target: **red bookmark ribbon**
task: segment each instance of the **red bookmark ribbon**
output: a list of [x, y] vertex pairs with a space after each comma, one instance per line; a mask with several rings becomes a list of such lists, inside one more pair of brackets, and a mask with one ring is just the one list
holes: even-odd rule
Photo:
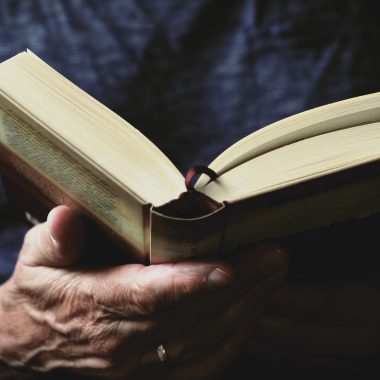
[[188, 169], [185, 178], [185, 184], [186, 188], [188, 191], [193, 190], [193, 186], [192, 183], [197, 175], [206, 174], [210, 179], [209, 183], [217, 179], [217, 174], [211, 169], [206, 166], [202, 165], [196, 165]]

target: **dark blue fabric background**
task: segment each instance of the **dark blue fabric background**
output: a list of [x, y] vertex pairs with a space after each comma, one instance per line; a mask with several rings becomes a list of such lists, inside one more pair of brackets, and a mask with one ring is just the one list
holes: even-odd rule
[[[230, 145], [249, 133], [274, 121], [309, 108], [342, 99], [380, 90], [379, 17], [379, 1], [348, 1], [190, 0], [129, 1], [121, 0], [100, 1], [72, 0], [0, 0], [0, 61], [29, 48], [67, 77], [125, 118], [157, 144], [182, 171], [194, 163], [208, 163]], [[5, 279], [11, 272], [26, 227], [24, 223], [12, 220], [9, 208], [2, 201], [0, 236], [0, 278]]]

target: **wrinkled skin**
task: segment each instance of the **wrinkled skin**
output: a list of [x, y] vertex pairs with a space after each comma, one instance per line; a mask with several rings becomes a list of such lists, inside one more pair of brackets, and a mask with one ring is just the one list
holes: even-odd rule
[[[270, 243], [253, 248], [226, 261], [203, 260], [146, 266], [138, 264], [117, 265], [99, 268], [83, 265], [84, 238], [85, 234], [81, 219], [65, 206], [59, 206], [50, 212], [47, 222], [35, 226], [27, 233], [14, 274], [0, 289], [0, 358], [4, 366], [0, 371], [16, 369], [25, 374], [48, 372], [63, 368], [73, 374], [89, 375], [100, 378], [125, 379], [163, 378], [168, 379], [216, 379], [233, 361], [247, 342], [271, 296], [282, 284], [287, 272], [287, 256], [277, 245]], [[156, 351], [159, 344], [164, 344], [168, 358], [168, 363], [161, 363]]]

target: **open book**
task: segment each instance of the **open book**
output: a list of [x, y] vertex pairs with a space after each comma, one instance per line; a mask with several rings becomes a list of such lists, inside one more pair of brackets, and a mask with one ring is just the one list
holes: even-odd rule
[[[127, 252], [137, 261], [154, 263], [184, 259], [198, 255], [228, 255], [240, 246], [266, 239], [274, 239], [320, 228], [340, 222], [364, 217], [380, 211], [380, 92], [329, 104], [286, 118], [253, 133], [231, 146], [205, 168], [197, 167], [190, 170], [186, 188], [184, 177], [163, 153], [136, 129], [58, 73], [31, 52], [23, 52], [0, 64], [0, 150], [2, 174], [25, 199], [31, 194], [30, 209], [43, 202], [48, 206], [66, 204], [78, 210], [96, 223], [113, 238], [125, 244]], [[196, 173], [206, 173], [193, 178]]]

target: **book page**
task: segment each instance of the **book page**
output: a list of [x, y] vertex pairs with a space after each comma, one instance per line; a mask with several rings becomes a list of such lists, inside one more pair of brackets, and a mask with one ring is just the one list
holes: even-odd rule
[[50, 198], [54, 197], [57, 202], [63, 201], [62, 192], [70, 195], [104, 223], [121, 236], [127, 236], [132, 237], [133, 245], [137, 246], [142, 249], [144, 239], [143, 234], [143, 225], [142, 206], [131, 200], [127, 205], [127, 197], [105, 180], [101, 178], [63, 150], [60, 146], [30, 124], [24, 121], [11, 110], [3, 108], [0, 112], [0, 143], [11, 149], [14, 153], [22, 158], [40, 174], [49, 180], [52, 186], [42, 186], [37, 178], [27, 167], [18, 161], [13, 163], [14, 169], [19, 172]]
[[[213, 170], [219, 175], [221, 175], [251, 160], [280, 148], [298, 141], [311, 138], [326, 133], [340, 130], [358, 125], [380, 121], [380, 92], [378, 92], [336, 102], [302, 112], [278, 121], [252, 133], [234, 144], [218, 156], [209, 166]], [[195, 188], [199, 190], [207, 184], [208, 178], [202, 175], [196, 184]]]
[[77, 153], [98, 170], [111, 178], [126, 191], [143, 203], [151, 203], [158, 207], [176, 197], [182, 192], [186, 190], [183, 176], [163, 152], [140, 132], [126, 121], [65, 78], [41, 60], [28, 53], [21, 53], [0, 64], [0, 90], [17, 108], [22, 109], [23, 114], [30, 115], [40, 126]]
[[295, 142], [262, 155], [244, 163], [225, 173], [205, 187], [202, 192], [215, 200], [219, 202], [227, 201], [232, 202], [270, 192], [321, 177], [326, 176], [371, 162], [380, 160], [380, 122], [352, 127], [319, 135], [311, 138]]

